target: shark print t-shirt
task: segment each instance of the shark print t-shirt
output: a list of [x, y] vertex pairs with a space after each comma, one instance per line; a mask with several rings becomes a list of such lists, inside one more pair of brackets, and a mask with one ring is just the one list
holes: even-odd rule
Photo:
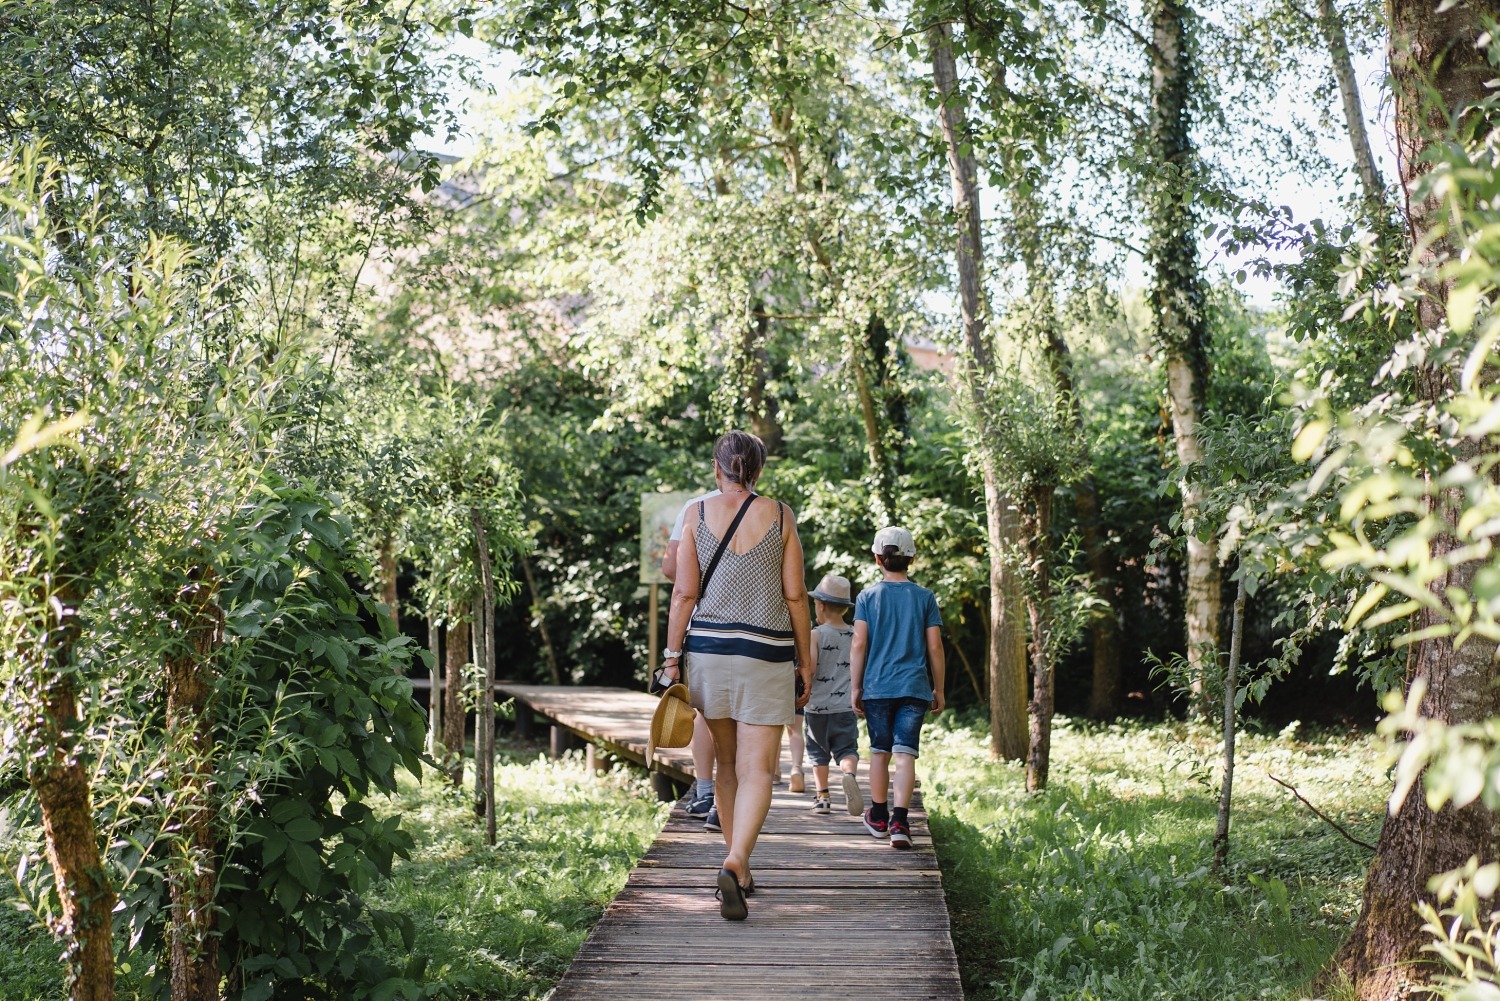
[[850, 652], [853, 634], [852, 626], [843, 628], [822, 623], [812, 630], [812, 641], [817, 654], [817, 663], [809, 701], [804, 709], [804, 713], [823, 714], [852, 711], [850, 700]]

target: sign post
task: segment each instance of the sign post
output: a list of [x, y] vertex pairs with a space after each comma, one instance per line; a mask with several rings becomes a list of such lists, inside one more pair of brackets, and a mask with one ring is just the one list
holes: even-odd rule
[[648, 585], [648, 679], [659, 660], [660, 584], [671, 583], [662, 571], [662, 561], [668, 545], [671, 530], [682, 507], [695, 495], [687, 492], [654, 492], [641, 494], [641, 581]]

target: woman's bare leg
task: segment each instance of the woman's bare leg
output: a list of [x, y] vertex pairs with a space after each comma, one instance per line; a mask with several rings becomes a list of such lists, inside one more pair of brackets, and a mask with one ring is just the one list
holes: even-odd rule
[[[737, 752], [732, 765], [736, 778], [736, 795], [733, 807], [734, 815], [733, 836], [728, 838], [729, 851], [724, 865], [744, 878], [749, 869], [749, 861], [770, 806], [772, 778], [777, 764], [782, 727], [738, 723], [736, 733]], [[725, 834], [730, 836], [730, 829], [726, 827]], [[721, 764], [721, 776], [725, 773]]]
[[705, 719], [712, 736], [715, 762], [715, 799], [723, 838], [727, 849], [731, 845], [735, 826], [735, 812], [739, 782], [736, 771], [737, 729], [738, 724], [732, 718]]

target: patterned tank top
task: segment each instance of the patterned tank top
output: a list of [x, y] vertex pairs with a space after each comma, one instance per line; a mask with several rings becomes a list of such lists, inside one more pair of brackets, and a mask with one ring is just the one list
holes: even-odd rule
[[[695, 609], [685, 650], [752, 657], [782, 663], [793, 659], [791, 621], [783, 594], [782, 571], [784, 549], [782, 540], [783, 524], [781, 502], [777, 502], [777, 521], [751, 549], [740, 554], [727, 547]], [[700, 575], [706, 570], [721, 542], [707, 526], [701, 500], [698, 523], [693, 531]]]

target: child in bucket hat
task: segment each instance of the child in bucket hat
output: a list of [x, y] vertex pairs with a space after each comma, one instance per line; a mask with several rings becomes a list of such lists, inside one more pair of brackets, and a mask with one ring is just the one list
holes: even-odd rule
[[842, 774], [842, 785], [848, 814], [858, 816], [863, 812], [863, 802], [857, 780], [858, 758], [858, 724], [850, 703], [850, 651], [854, 632], [844, 617], [852, 606], [850, 582], [844, 576], [825, 575], [810, 593], [814, 600], [817, 624], [812, 631], [812, 643], [817, 659], [810, 697], [804, 711], [805, 744], [808, 757], [812, 760], [816, 786], [813, 810], [819, 813], [830, 813], [829, 764], [837, 760]]
[[869, 785], [872, 805], [863, 814], [865, 828], [876, 838], [889, 838], [893, 847], [904, 850], [913, 847], [907, 817], [914, 786], [921, 727], [926, 713], [942, 711], [945, 670], [940, 613], [933, 592], [912, 582], [906, 573], [916, 552], [911, 532], [893, 525], [878, 531], [871, 549], [883, 575], [881, 581], [862, 590], [856, 602], [851, 657], [851, 698], [853, 711], [866, 719], [872, 751]]

